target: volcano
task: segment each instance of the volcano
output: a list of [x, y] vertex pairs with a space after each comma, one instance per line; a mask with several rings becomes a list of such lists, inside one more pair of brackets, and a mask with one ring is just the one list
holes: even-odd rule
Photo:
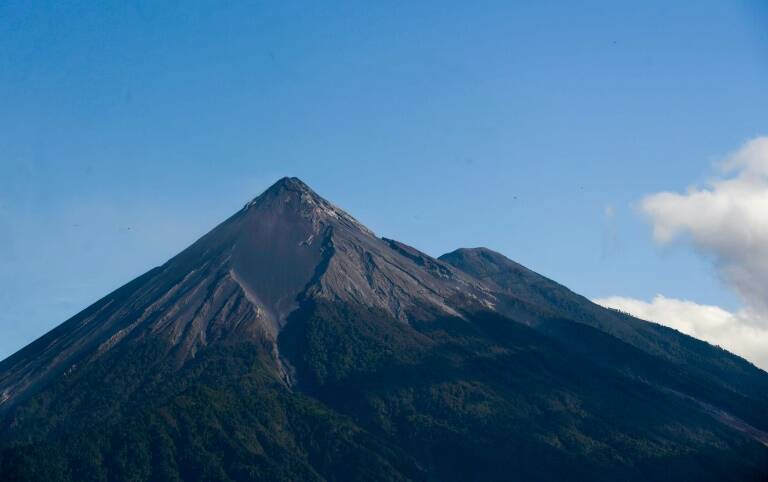
[[284, 178], [171, 260], [123, 286], [0, 363], [0, 475], [2, 480], [607, 480], [768, 480], [768, 374], [733, 354], [660, 325], [604, 308], [487, 248], [459, 249], [436, 259], [398, 241], [381, 238], [296, 178]]

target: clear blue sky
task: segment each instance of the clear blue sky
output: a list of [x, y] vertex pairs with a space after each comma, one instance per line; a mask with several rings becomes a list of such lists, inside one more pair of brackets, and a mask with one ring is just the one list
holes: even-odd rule
[[172, 256], [283, 175], [297, 176], [383, 236], [397, 238], [435, 256], [462, 246], [488, 246], [590, 297], [619, 295], [649, 298], [656, 293], [729, 307], [737, 303], [704, 260], [683, 249], [656, 247], [636, 206], [643, 195], [663, 190], [682, 190], [713, 175], [712, 162], [768, 128], [768, 6], [760, 1], [618, 2], [307, 2], [33, 2], [5, 0], [0, 7], [0, 359], [9, 354], [120, 285]]

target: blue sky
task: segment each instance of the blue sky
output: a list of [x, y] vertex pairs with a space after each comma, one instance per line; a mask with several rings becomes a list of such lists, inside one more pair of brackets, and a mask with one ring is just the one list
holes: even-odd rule
[[102, 2], [0, 2], [0, 331], [1, 359], [102, 296], [179, 251], [283, 175], [297, 176], [381, 235], [399, 239], [435, 256], [462, 246], [488, 246], [592, 298], [622, 295], [646, 300], [657, 294], [737, 310], [742, 301], [714, 267], [712, 257], [683, 243], [658, 245], [639, 206], [644, 196], [661, 191], [682, 191], [719, 175], [714, 164], [747, 141], [768, 132], [768, 7], [759, 2], [588, 2], [376, 2]]

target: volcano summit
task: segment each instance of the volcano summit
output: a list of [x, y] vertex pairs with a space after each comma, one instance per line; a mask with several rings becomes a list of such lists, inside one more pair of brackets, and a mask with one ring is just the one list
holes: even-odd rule
[[171, 260], [123, 286], [0, 363], [0, 472], [2, 480], [341, 480], [766, 480], [768, 476], [768, 374], [733, 354], [673, 330], [601, 307], [487, 248], [460, 249], [436, 259], [399, 242], [379, 237], [295, 178], [284, 178]]

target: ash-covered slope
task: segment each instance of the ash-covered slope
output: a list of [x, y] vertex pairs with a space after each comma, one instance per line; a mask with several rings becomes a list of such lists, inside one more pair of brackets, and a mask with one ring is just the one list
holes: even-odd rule
[[730, 353], [663, 327], [605, 309], [488, 249], [462, 249], [436, 259], [394, 240], [381, 239], [297, 179], [286, 177], [167, 263], [123, 286], [0, 364], [0, 473], [3, 480], [558, 480], [765, 480], [768, 470], [768, 374]]
[[170, 355], [180, 364], [194, 355], [200, 348], [218, 340], [237, 339], [261, 340], [273, 345], [276, 364], [281, 365], [276, 339], [288, 315], [306, 298], [353, 303], [382, 310], [402, 322], [412, 316], [458, 315], [447, 301], [457, 296], [482, 296], [483, 288], [471, 278], [397, 242], [381, 240], [347, 213], [320, 197], [298, 178], [284, 178], [166, 264], [149, 272], [104, 298], [22, 350], [0, 363], [0, 410], [7, 408], [42, 384], [71, 371], [125, 342], [136, 343], [148, 337], [166, 340]]

